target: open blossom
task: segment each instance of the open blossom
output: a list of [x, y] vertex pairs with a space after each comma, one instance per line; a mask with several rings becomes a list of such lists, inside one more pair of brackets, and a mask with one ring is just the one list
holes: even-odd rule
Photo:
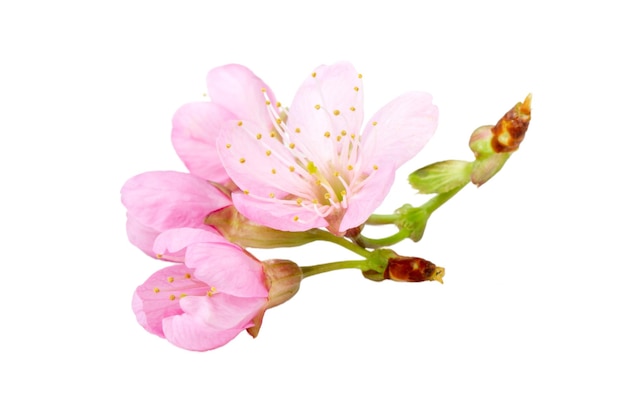
[[[250, 87], [263, 84], [249, 72], [242, 72], [241, 67], [225, 67], [221, 71], [236, 71], [230, 78], [231, 82], [221, 88], [220, 99], [225, 100], [227, 95], [234, 105], [246, 101], [244, 115], [224, 123], [217, 141], [217, 147], [225, 172], [241, 190], [233, 193], [233, 202], [241, 213], [257, 223], [280, 230], [301, 231], [324, 226], [336, 234], [343, 234], [346, 230], [361, 225], [381, 203], [391, 187], [396, 169], [416, 154], [433, 134], [437, 126], [438, 112], [427, 93], [409, 92], [395, 99], [378, 111], [362, 130], [364, 114], [362, 78], [348, 62], [330, 66], [321, 66], [301, 85], [289, 110], [283, 109], [266, 85], [254, 90]], [[231, 94], [242, 93], [238, 98]]]
[[156, 171], [143, 173], [129, 179], [121, 189], [122, 202], [127, 209], [127, 232], [129, 240], [147, 254], [154, 255], [153, 248], [154, 241], [159, 234], [166, 230], [183, 227], [208, 228], [204, 223], [205, 218], [208, 214], [228, 206], [232, 205], [230, 198], [217, 188], [205, 180], [195, 176], [185, 173], [171, 171]]
[[212, 349], [224, 345], [243, 330], [254, 326], [253, 319], [264, 310], [268, 300], [268, 290], [262, 264], [234, 244], [229, 243], [216, 232], [199, 229], [184, 228], [167, 231], [158, 236], [155, 242], [155, 253], [165, 255], [169, 254], [178, 255], [182, 250], [185, 263], [168, 267], [156, 272], [142, 285], [138, 287], [133, 298], [133, 309], [140, 324], [149, 332], [165, 338], [174, 344], [185, 349], [200, 351]]
[[184, 263], [167, 267], [156, 272], [143, 284], [137, 288], [133, 298], [132, 306], [139, 323], [149, 332], [167, 339], [174, 344], [185, 349], [200, 351], [214, 349], [227, 343], [244, 330], [254, 337], [258, 334], [265, 311], [290, 299], [298, 291], [303, 272], [295, 263], [285, 260], [271, 260], [260, 262], [238, 246], [227, 241], [213, 229], [179, 228], [163, 232], [155, 240], [154, 251], [157, 255], [181, 257]]

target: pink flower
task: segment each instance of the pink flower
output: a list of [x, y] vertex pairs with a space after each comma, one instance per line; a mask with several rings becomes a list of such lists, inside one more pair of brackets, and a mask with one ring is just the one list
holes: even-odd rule
[[[282, 109], [266, 86], [249, 72], [238, 66], [219, 68], [220, 77], [208, 77], [210, 95], [220, 102], [228, 102], [230, 112], [239, 116], [232, 121], [224, 117], [217, 147], [225, 172], [242, 191], [233, 193], [233, 201], [238, 210], [252, 221], [280, 230], [301, 231], [324, 226], [336, 234], [343, 234], [346, 230], [361, 225], [381, 203], [391, 187], [396, 169], [416, 154], [433, 134], [437, 126], [438, 110], [431, 102], [431, 96], [425, 93], [411, 92], [398, 97], [378, 111], [361, 131], [364, 115], [362, 78], [348, 62], [329, 66], [320, 66], [300, 87], [289, 110]], [[205, 158], [217, 165], [208, 143]], [[210, 93], [215, 87], [220, 93]]]
[[[230, 183], [230, 179], [217, 154], [216, 141], [222, 128], [228, 120], [247, 119], [271, 129], [272, 123], [264, 103], [268, 98], [274, 101], [273, 94], [267, 85], [247, 68], [240, 65], [232, 64], [215, 68], [209, 72], [206, 79], [208, 94], [212, 102], [196, 102], [187, 104], [180, 108], [173, 117], [172, 142], [177, 153], [192, 174], [214, 182], [226, 185]], [[265, 95], [259, 93], [260, 89], [265, 89]]]
[[[154, 255], [153, 246], [156, 237], [165, 230], [183, 227], [203, 228], [208, 229], [204, 222], [205, 217], [211, 213], [233, 204], [228, 196], [205, 180], [186, 173], [167, 171], [143, 173], [128, 180], [121, 190], [122, 202], [127, 209], [127, 232], [130, 242], [149, 255]], [[176, 260], [170, 256], [166, 256], [167, 259]]]
[[177, 346], [190, 350], [203, 351], [216, 348], [227, 343], [243, 330], [254, 327], [255, 321], [259, 323], [268, 302], [269, 292], [262, 263], [252, 257], [236, 245], [229, 243], [215, 231], [189, 228], [181, 228], [163, 232], [155, 241], [154, 250], [157, 254], [184, 256], [184, 263], [168, 267], [156, 272], [142, 285], [138, 287], [133, 298], [133, 309], [139, 322], [147, 331], [165, 338]]

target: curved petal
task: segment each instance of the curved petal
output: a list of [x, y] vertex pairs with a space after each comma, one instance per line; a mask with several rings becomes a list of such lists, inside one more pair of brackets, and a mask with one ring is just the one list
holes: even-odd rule
[[361, 188], [349, 199], [347, 208], [339, 227], [339, 232], [344, 232], [351, 228], [357, 227], [364, 223], [368, 218], [381, 203], [389, 192], [394, 181], [396, 168], [390, 163], [384, 164], [382, 162], [378, 169], [367, 178], [364, 181]]
[[218, 293], [211, 296], [188, 296], [180, 300], [180, 304], [183, 311], [200, 321], [206, 325], [219, 330], [224, 330], [236, 328], [243, 329], [249, 327], [253, 318], [261, 311], [267, 303], [267, 298], [244, 298]]
[[179, 302], [182, 294], [189, 295], [197, 294], [205, 296], [209, 288], [206, 284], [190, 277], [191, 270], [183, 265], [175, 265], [160, 270], [151, 275], [142, 285], [137, 288], [133, 296], [132, 307], [139, 323], [148, 331], [159, 336], [163, 337], [162, 321], [171, 316], [184, 313]]
[[233, 201], [235, 206], [240, 213], [250, 220], [259, 224], [275, 229], [285, 231], [305, 231], [314, 228], [327, 226], [328, 222], [322, 217], [310, 206], [301, 206], [296, 203], [289, 204], [276, 201], [257, 199], [242, 193], [233, 193]]
[[363, 133], [362, 144], [364, 157], [374, 163], [380, 160], [392, 160], [397, 168], [419, 152], [435, 132], [438, 120], [438, 108], [432, 104], [432, 98], [430, 94], [419, 92], [409, 92], [397, 98], [386, 105], [377, 112], [368, 123]]
[[223, 192], [204, 180], [189, 174], [170, 171], [149, 172], [138, 175], [128, 180], [121, 190], [122, 202], [128, 210], [128, 214], [144, 225], [158, 232], [177, 227], [202, 227], [207, 214], [225, 207], [231, 205], [231, 201]]
[[266, 103], [267, 99], [274, 105], [275, 99], [270, 88], [250, 70], [242, 65], [230, 64], [213, 69], [208, 73], [206, 78], [208, 93], [212, 101], [218, 104], [234, 114], [237, 119], [248, 120], [263, 125], [271, 125], [271, 118]]
[[203, 229], [193, 228], [176, 228], [165, 231], [158, 235], [155, 240], [153, 246], [154, 252], [160, 255], [174, 254], [178, 256], [185, 256], [185, 249], [192, 244], [209, 242], [212, 243], [221, 243], [229, 245], [231, 244], [218, 232], [211, 227], [207, 227]]
[[203, 324], [193, 317], [187, 314], [183, 314], [168, 318], [163, 321], [163, 325], [164, 337], [173, 344], [184, 349], [195, 351], [205, 351], [217, 348], [226, 344], [236, 337], [243, 329], [238, 328], [225, 330], [220, 330]]
[[175, 114], [172, 121], [172, 131], [171, 135], [172, 143], [178, 155], [192, 174], [205, 179], [223, 184], [227, 183], [229, 179], [216, 152], [216, 140], [224, 121], [235, 119], [236, 115], [224, 108], [212, 102], [197, 102], [187, 104], [181, 107]]
[[127, 215], [126, 229], [128, 238], [130, 242], [151, 257], [155, 257], [155, 253], [152, 248], [155, 240], [159, 233], [158, 231], [150, 227], [144, 225], [138, 220], [129, 215]]
[[292, 141], [312, 156], [312, 161], [319, 165], [332, 159], [345, 143], [340, 143], [344, 137], [358, 137], [363, 120], [363, 88], [361, 78], [351, 64], [346, 62], [341, 62], [333, 65], [318, 67], [309, 78], [305, 80], [297, 92], [288, 113], [288, 123]]
[[268, 297], [268, 292], [265, 277], [261, 263], [233, 244], [227, 243], [196, 243], [188, 246], [185, 257], [185, 264], [189, 267], [194, 269], [194, 276], [216, 289], [216, 293], [224, 293], [241, 297]]

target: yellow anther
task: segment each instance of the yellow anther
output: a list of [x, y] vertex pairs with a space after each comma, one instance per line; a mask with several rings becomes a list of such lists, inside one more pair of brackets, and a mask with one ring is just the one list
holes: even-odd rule
[[266, 150], [266, 156], [270, 156], [272, 152], [270, 151], [272, 150]]
[[191, 278], [191, 274], [187, 273], [183, 276], [187, 279], [190, 279]]
[[154, 288], [153, 289], [154, 293], [159, 293], [160, 291], [161, 290], [157, 287], [156, 287]]
[[171, 294], [169, 297], [170, 300], [173, 301], [176, 299], [175, 295]]
[[336, 141], [339, 142], [342, 138], [343, 137], [339, 135], [336, 137]]
[[312, 199], [314, 200], [311, 200], [312, 204], [316, 205], [320, 202], [316, 199]]
[[324, 134], [324, 136], [328, 138], [329, 136], [330, 138], [330, 134], [331, 135], [329, 131], [326, 131]]
[[319, 179], [318, 178], [315, 182], [316, 185], [320, 186], [321, 184], [321, 180]]
[[373, 165], [373, 170], [378, 170], [379, 167], [377, 165]]
[[261, 133], [257, 133], [256, 137], [257, 139], [261, 139], [262, 138], [262, 134]]
[[298, 133], [302, 132], [301, 131], [301, 129], [299, 128], [295, 128], [295, 132]]
[[276, 174], [276, 170], [274, 169], [272, 169], [271, 172], [272, 174]]
[[299, 216], [294, 216], [293, 219], [294, 221], [298, 221], [299, 220]]
[[316, 110], [318, 110], [322, 107], [318, 104], [316, 104], [315, 107]]
[[347, 133], [344, 129], [343, 131], [342, 129], [341, 134], [343, 136], [347, 135]]
[[246, 162], [245, 158], [240, 158], [239, 162], [243, 164], [244, 163]]
[[229, 143], [228, 143], [225, 145], [227, 149], [230, 149], [232, 145]]
[[276, 102], [276, 106], [280, 108], [282, 106], [281, 102]]
[[301, 205], [303, 201], [302, 198], [298, 198], [297, 200], [296, 198], [296, 203], [299, 205]]
[[240, 120], [238, 123], [238, 126], [242, 126], [243, 124], [242, 120], [241, 122]]
[[333, 112], [334, 115], [336, 116], [340, 115], [340, 111], [337, 109], [336, 108]]
[[351, 134], [350, 135], [351, 139], [354, 139], [355, 138], [355, 134], [353, 133]]
[[187, 296], [188, 295], [184, 293], [180, 293], [182, 294], [178, 297], [181, 299]]
[[212, 296], [216, 293], [216, 289], [213, 285], [207, 292], [207, 296], [211, 297]]
[[270, 131], [270, 136], [271, 138], [275, 138], [276, 136], [276, 134], [273, 130], [271, 133]]
[[294, 149], [295, 147], [295, 143], [290, 143], [289, 146], [290, 149]]
[[262, 87], [261, 90], [261, 92], [265, 93], [266, 92], [266, 88], [264, 87]]
[[245, 190], [242, 192], [246, 195], [249, 195], [249, 190]]
[[268, 105], [268, 106], [272, 103], [268, 100], [265, 101], [266, 105]]
[[347, 167], [348, 171], [351, 171], [355, 168], [351, 165], [348, 165]]
[[327, 192], [327, 193], [324, 194], [325, 199], [329, 199], [331, 198], [331, 194]]
[[358, 74], [358, 78], [361, 79], [362, 78], [362, 74]]
[[156, 258], [159, 259], [160, 259], [164, 256], [161, 254], [156, 254]]
[[353, 106], [352, 105], [349, 109], [351, 110], [349, 111], [354, 111], [357, 109]]
[[171, 283], [174, 281], [174, 277], [170, 276], [167, 278], [167, 280], [170, 284]]
[[269, 193], [269, 197], [272, 198], [276, 197], [275, 196], [275, 193]]
[[334, 172], [334, 176], [337, 177], [339, 177], [340, 173], [338, 172]]
[[315, 73], [317, 72], [314, 72], [310, 75], [314, 78], [315, 78], [317, 74]]
[[359, 91], [359, 87], [357, 86], [355, 86], [354, 89], [357, 93]]
[[341, 193], [341, 195], [345, 197], [347, 193], [346, 190], [342, 190]]
[[377, 121], [373, 121], [372, 124], [374, 126], [375, 126], [379, 123]]
[[283, 121], [279, 118], [276, 118], [276, 123], [280, 125], [282, 122]]
[[293, 166], [289, 166], [289, 170], [290, 172], [294, 172], [295, 171], [295, 167]]

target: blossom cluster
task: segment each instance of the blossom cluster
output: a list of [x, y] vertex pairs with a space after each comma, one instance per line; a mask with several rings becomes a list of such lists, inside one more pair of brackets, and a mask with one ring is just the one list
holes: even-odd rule
[[[171, 264], [150, 276], [135, 292], [132, 303], [138, 322], [148, 331], [188, 350], [204, 351], [224, 345], [245, 329], [256, 337], [266, 310], [286, 301], [296, 293], [303, 278], [324, 271], [352, 267], [360, 269], [366, 278], [413, 281], [440, 280], [444, 271], [426, 260], [401, 256], [386, 247], [406, 237], [418, 240], [428, 215], [441, 204], [435, 201], [429, 206], [379, 217], [373, 214], [390, 191], [397, 169], [421, 150], [437, 128], [438, 110], [427, 92], [407, 92], [385, 105], [365, 122], [362, 77], [347, 61], [316, 68], [301, 85], [288, 107], [277, 101], [271, 88], [245, 66], [231, 64], [210, 70], [206, 80], [209, 101], [189, 103], [181, 107], [173, 116], [172, 145], [189, 172], [157, 171], [143, 173], [129, 179], [122, 188], [122, 202], [127, 210], [127, 232], [130, 242], [150, 256]], [[362, 263], [347, 262], [304, 267], [287, 260], [258, 261], [246, 248], [254, 247], [268, 248], [297, 246], [316, 240], [327, 240], [364, 256]], [[360, 234], [367, 224], [394, 224], [400, 229], [395, 239], [377, 241]], [[442, 170], [456, 173], [451, 188], [429, 191], [443, 195], [460, 190], [472, 177], [472, 163]], [[441, 169], [425, 174], [418, 170], [410, 183], [416, 188], [428, 186], [430, 175], [441, 181]]]

